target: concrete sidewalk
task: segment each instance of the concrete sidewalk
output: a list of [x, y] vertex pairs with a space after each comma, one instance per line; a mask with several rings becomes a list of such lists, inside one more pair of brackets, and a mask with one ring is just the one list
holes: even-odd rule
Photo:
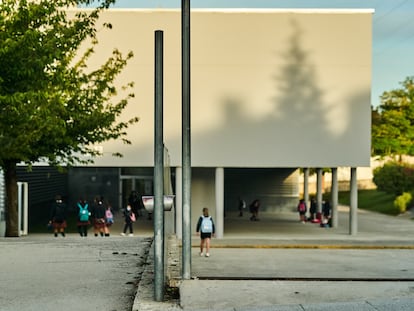
[[180, 300], [166, 303], [156, 303], [152, 301], [153, 289], [151, 279], [152, 275], [149, 271], [146, 289], [147, 297], [142, 296], [143, 286], [140, 285], [133, 310], [330, 310], [414, 310], [414, 224], [409, 215], [393, 217], [362, 211], [358, 212], [358, 235], [348, 235], [349, 227], [347, 208], [341, 208], [338, 228], [322, 228], [315, 224], [299, 222], [296, 213], [283, 213], [270, 215], [261, 215], [261, 222], [250, 222], [247, 216], [240, 218], [235, 215], [227, 215], [225, 222], [225, 238], [212, 240], [211, 258], [198, 256], [199, 237], [194, 236], [192, 254], [192, 279], [182, 281], [180, 288]]

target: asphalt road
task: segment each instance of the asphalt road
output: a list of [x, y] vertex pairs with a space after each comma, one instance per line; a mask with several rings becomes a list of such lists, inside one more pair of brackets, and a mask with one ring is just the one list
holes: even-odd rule
[[45, 311], [66, 310], [89, 311], [93, 310], [120, 311], [131, 310], [137, 287], [144, 269], [151, 243], [151, 238], [145, 237], [123, 237], [119, 236], [103, 237], [90, 236], [82, 238], [75, 234], [55, 238], [51, 235], [32, 235], [21, 238], [0, 238], [0, 311]]

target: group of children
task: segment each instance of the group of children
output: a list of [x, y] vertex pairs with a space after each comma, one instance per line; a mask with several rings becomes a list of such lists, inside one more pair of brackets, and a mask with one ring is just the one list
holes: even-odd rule
[[[94, 230], [94, 236], [110, 236], [110, 228], [114, 222], [114, 218], [110, 205], [105, 206], [103, 202], [103, 197], [95, 200], [92, 207], [83, 199], [79, 200], [76, 205], [77, 217], [77, 224], [78, 232], [81, 237], [87, 237], [88, 232], [88, 228], [92, 223]], [[200, 256], [210, 257], [210, 242], [215, 233], [215, 225], [213, 220], [209, 213], [208, 208], [203, 208], [203, 213], [200, 217], [197, 224], [196, 229], [197, 234], [200, 235], [201, 240], [200, 245]], [[66, 219], [67, 213], [67, 207], [60, 195], [57, 195], [51, 209], [49, 225], [53, 227], [54, 236], [57, 237], [60, 233], [64, 238], [67, 225]], [[129, 236], [133, 236], [133, 224], [137, 219], [129, 203], [123, 213], [125, 222], [123, 231], [120, 235], [125, 236], [129, 228]]]
[[[77, 217], [77, 226], [78, 232], [81, 237], [87, 237], [89, 225], [93, 225], [94, 236], [110, 237], [110, 229], [114, 222], [114, 216], [110, 205], [105, 205], [102, 197], [95, 199], [94, 203], [91, 207], [86, 200], [80, 199], [77, 203], [75, 209]], [[60, 233], [64, 238], [65, 234], [65, 230], [67, 226], [67, 207], [60, 195], [57, 195], [51, 209], [49, 224], [53, 229], [54, 236], [57, 237]], [[132, 210], [129, 204], [123, 213], [124, 217], [124, 229], [121, 235], [125, 236], [128, 229], [129, 229], [129, 236], [133, 236], [133, 224], [136, 219], [135, 215]]]
[[313, 223], [319, 223], [324, 226], [329, 224], [331, 217], [330, 212], [331, 214], [331, 209], [330, 202], [327, 200], [323, 202], [322, 203], [322, 213], [318, 213], [317, 210], [317, 203], [316, 201], [313, 197], [311, 200], [309, 212], [310, 215], [309, 218], [306, 217], [307, 209], [306, 203], [304, 199], [301, 199], [298, 204], [297, 209], [299, 216], [301, 222], [304, 223], [307, 221], [309, 221]]

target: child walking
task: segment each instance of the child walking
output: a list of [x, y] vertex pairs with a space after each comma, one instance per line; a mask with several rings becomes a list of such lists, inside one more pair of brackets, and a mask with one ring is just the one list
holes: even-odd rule
[[211, 237], [214, 236], [215, 232], [215, 226], [212, 218], [209, 214], [208, 208], [204, 207], [202, 211], [203, 215], [199, 218], [196, 229], [197, 235], [200, 235], [201, 240], [200, 243], [200, 256], [204, 256], [203, 250], [205, 245], [206, 251], [205, 256], [208, 257], [210, 256], [209, 251], [210, 251], [210, 247]]
[[125, 223], [123, 231], [120, 235], [125, 236], [127, 231], [128, 228], [129, 230], [129, 236], [133, 236], [133, 222], [135, 222], [135, 215], [133, 212], [130, 204], [128, 204], [127, 207], [124, 212]]

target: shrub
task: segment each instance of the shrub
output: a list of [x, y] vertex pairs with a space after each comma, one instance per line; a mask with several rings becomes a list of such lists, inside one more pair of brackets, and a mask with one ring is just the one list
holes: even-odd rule
[[411, 193], [408, 192], [404, 192], [403, 194], [397, 197], [394, 201], [394, 206], [400, 213], [404, 213], [407, 209], [408, 204], [411, 202], [412, 198], [412, 197]]
[[398, 196], [405, 192], [410, 191], [414, 188], [414, 166], [409, 164], [396, 162], [389, 162], [380, 167], [376, 168], [373, 173], [373, 180], [376, 185], [378, 190]]

